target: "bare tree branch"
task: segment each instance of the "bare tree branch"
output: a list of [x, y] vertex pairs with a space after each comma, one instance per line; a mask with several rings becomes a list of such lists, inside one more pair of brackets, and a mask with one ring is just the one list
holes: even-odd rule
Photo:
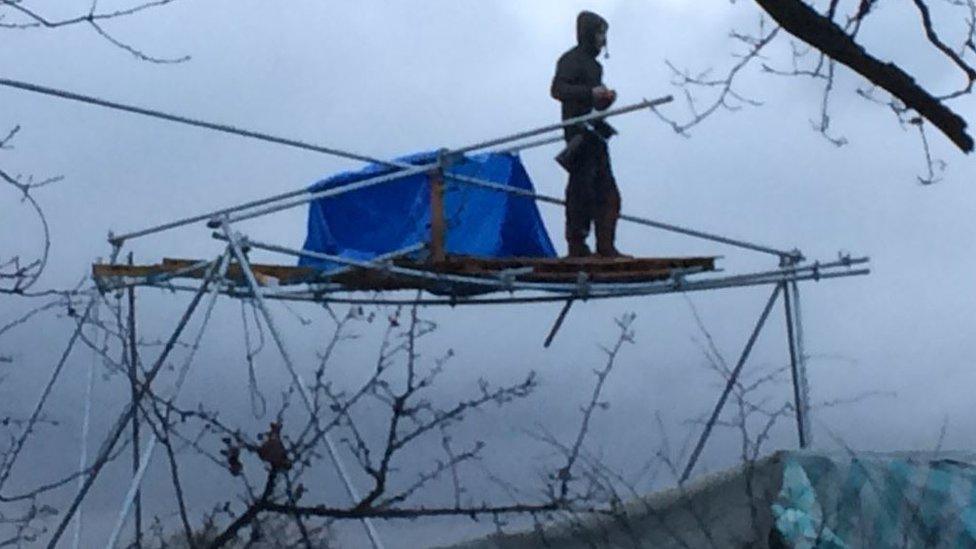
[[941, 40], [933, 27], [930, 12], [928, 6], [921, 0], [912, 0], [921, 14], [923, 26], [927, 37], [929, 41], [964, 72], [967, 78], [966, 86], [962, 89], [946, 96], [941, 97], [940, 99], [947, 99], [970, 93], [973, 88], [973, 84], [976, 79], [976, 70], [971, 66], [958, 54]]
[[[721, 108], [732, 111], [738, 110], [743, 105], [757, 106], [761, 103], [744, 96], [734, 89], [735, 78], [740, 71], [761, 55], [761, 51], [778, 35], [778, 27], [766, 32], [763, 20], [760, 20], [759, 38], [733, 32], [732, 37], [750, 46], [748, 50], [723, 78], [709, 78], [709, 70], [695, 76], [680, 70], [670, 62], [666, 61], [673, 74], [673, 84], [682, 88], [692, 117], [688, 121], [680, 123], [665, 116], [658, 110], [652, 108], [652, 112], [671, 127], [678, 134], [687, 136], [687, 130], [701, 123]], [[696, 100], [690, 88], [719, 89], [718, 95], [708, 106], [701, 110], [696, 108]]]
[[39, 28], [54, 29], [77, 25], [87, 25], [99, 36], [114, 46], [133, 55], [137, 60], [159, 64], [168, 64], [181, 63], [189, 60], [190, 56], [186, 55], [175, 58], [163, 58], [149, 55], [131, 45], [121, 41], [107, 32], [101, 23], [106, 21], [128, 17], [150, 9], [161, 7], [172, 3], [177, 0], [157, 0], [136, 5], [130, 8], [106, 12], [96, 13], [97, 0], [92, 5], [88, 13], [69, 18], [58, 20], [52, 20], [41, 15], [35, 10], [25, 7], [23, 0], [0, 0], [0, 8], [6, 7], [26, 18], [28, 22], [16, 23], [10, 23], [0, 22], [0, 28], [13, 29], [35, 29]]
[[[847, 66], [873, 83], [889, 92], [930, 122], [941, 131], [963, 152], [972, 152], [974, 144], [972, 137], [966, 132], [967, 124], [965, 120], [942, 103], [939, 99], [928, 92], [901, 68], [893, 63], [885, 63], [870, 54], [840, 27], [829, 18], [818, 13], [811, 7], [800, 0], [756, 0], [757, 4], [773, 18], [783, 29], [837, 61]], [[870, 6], [873, 2], [862, 2], [862, 7]]]

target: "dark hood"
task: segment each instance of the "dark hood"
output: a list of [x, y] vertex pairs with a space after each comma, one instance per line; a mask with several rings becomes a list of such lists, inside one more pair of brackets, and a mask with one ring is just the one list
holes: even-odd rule
[[597, 14], [589, 11], [581, 11], [577, 18], [577, 43], [589, 53], [595, 57], [599, 54], [599, 49], [596, 45], [596, 34], [602, 29], [608, 28], [608, 22]]

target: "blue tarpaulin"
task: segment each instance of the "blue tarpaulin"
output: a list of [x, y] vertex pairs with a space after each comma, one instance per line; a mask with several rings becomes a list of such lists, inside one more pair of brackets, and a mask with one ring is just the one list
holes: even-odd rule
[[543, 546], [576, 549], [595, 547], [650, 547], [656, 549], [720, 548], [823, 549], [976, 549], [976, 455], [968, 452], [901, 452], [879, 453], [804, 450], [783, 452], [702, 477], [681, 486], [615, 505], [613, 514], [572, 515], [519, 532], [494, 535], [451, 546], [455, 549], [523, 549]]
[[[534, 187], [518, 156], [506, 153], [489, 153], [461, 158], [446, 168], [444, 207], [446, 222], [446, 253], [494, 258], [519, 257], [554, 257], [556, 253], [533, 199], [503, 192], [451, 181], [449, 174], [463, 175], [531, 191]], [[330, 197], [318, 199], [310, 203], [305, 250], [353, 259], [365, 260], [430, 241], [430, 177], [426, 174], [416, 174]], [[314, 192], [341, 187], [394, 172], [395, 168], [374, 164], [360, 170], [340, 173], [312, 185], [309, 190]], [[420, 165], [436, 162], [438, 153], [430, 152], [399, 158], [399, 162]], [[302, 256], [299, 265], [325, 269], [337, 268], [336, 263]]]
[[866, 453], [833, 455], [808, 452], [783, 453], [782, 488], [771, 508], [779, 535], [786, 546], [798, 549], [893, 548], [914, 547], [949, 548], [976, 548], [976, 456], [956, 452], [875, 454]]

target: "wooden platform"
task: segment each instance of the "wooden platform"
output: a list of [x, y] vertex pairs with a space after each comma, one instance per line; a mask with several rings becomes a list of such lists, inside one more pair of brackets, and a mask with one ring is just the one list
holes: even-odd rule
[[[507, 259], [449, 256], [441, 262], [426, 262], [403, 258], [394, 260], [392, 265], [425, 272], [454, 274], [495, 280], [504, 279], [529, 282], [575, 283], [582, 277], [591, 282], [650, 282], [667, 279], [675, 270], [696, 272], [715, 270], [715, 257], [599, 258], [511, 258]], [[338, 284], [351, 291], [368, 291], [414, 289], [425, 289], [443, 293], [445, 288], [443, 283], [374, 269], [355, 268], [330, 276], [324, 276], [323, 272], [314, 268], [282, 265], [251, 264], [258, 282], [264, 285], [291, 285], [305, 283], [329, 282]], [[92, 273], [98, 285], [111, 288], [121, 278], [143, 278], [148, 285], [162, 277], [178, 273], [174, 278], [200, 278], [206, 273], [204, 268], [190, 269], [201, 260], [165, 258], [161, 263], [150, 265], [117, 265], [93, 264]], [[239, 265], [234, 261], [228, 268], [227, 278], [243, 285], [245, 281]]]

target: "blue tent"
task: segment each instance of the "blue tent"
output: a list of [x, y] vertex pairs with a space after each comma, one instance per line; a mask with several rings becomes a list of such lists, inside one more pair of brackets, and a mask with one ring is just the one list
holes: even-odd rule
[[[310, 203], [305, 250], [354, 259], [365, 260], [430, 241], [430, 180], [427, 174], [415, 174], [332, 197], [318, 199]], [[496, 258], [517, 257], [555, 257], [556, 253], [533, 199], [462, 183], [454, 184], [448, 177], [444, 199], [444, 209], [447, 227], [445, 248], [448, 254]], [[446, 173], [463, 175], [531, 191], [535, 188], [517, 155], [505, 153], [490, 153], [460, 158], [446, 169]], [[340, 173], [312, 185], [309, 190], [313, 192], [340, 187], [393, 172], [392, 167], [374, 164], [360, 170]], [[438, 153], [428, 152], [400, 158], [399, 162], [420, 165], [435, 162]], [[298, 265], [326, 269], [336, 268], [333, 263], [303, 256]]]

